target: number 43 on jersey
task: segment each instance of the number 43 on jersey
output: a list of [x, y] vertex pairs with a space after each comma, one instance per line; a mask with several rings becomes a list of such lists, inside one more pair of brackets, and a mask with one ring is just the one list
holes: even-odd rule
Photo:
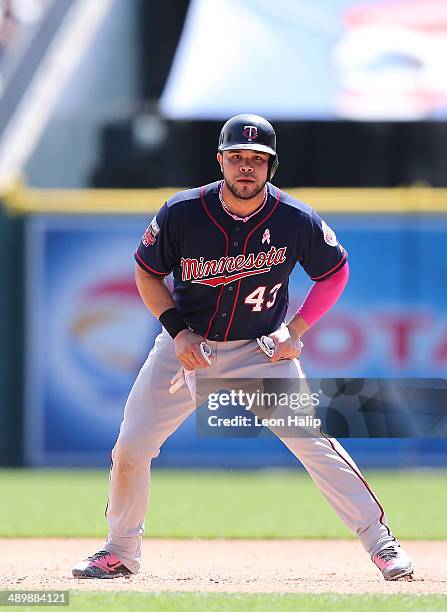
[[262, 311], [264, 304], [266, 308], [270, 308], [274, 305], [278, 291], [282, 284], [280, 283], [276, 285], [266, 294], [267, 286], [259, 286], [251, 293], [244, 300], [245, 304], [251, 305], [253, 306], [252, 311], [257, 312]]

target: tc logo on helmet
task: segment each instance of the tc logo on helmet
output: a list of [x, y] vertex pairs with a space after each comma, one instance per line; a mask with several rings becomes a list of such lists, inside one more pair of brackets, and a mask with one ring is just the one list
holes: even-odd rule
[[258, 135], [258, 131], [256, 126], [249, 125], [245, 125], [247, 126], [244, 126], [243, 134], [248, 140], [249, 141], [255, 140], [256, 139]]

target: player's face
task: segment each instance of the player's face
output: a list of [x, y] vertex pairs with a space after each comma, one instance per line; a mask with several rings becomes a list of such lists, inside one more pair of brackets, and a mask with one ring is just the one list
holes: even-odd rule
[[263, 189], [267, 179], [269, 159], [269, 154], [254, 150], [231, 150], [218, 153], [218, 161], [222, 168], [226, 185], [233, 195], [240, 199], [247, 200], [256, 196]]

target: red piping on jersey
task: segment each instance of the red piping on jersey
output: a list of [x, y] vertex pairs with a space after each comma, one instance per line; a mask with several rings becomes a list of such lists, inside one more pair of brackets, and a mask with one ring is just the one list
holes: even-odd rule
[[148, 269], [149, 270], [153, 273], [156, 273], [154, 274], [165, 276], [169, 274], [169, 272], [161, 272], [157, 271], [152, 268], [139, 256], [138, 251], [136, 251], [135, 254], [135, 256], [142, 265], [143, 267]]
[[348, 253], [344, 252], [344, 255], [340, 261], [331, 269], [322, 275], [317, 277], [311, 277], [311, 281], [312, 280], [316, 281], [324, 278], [332, 272], [337, 268], [346, 260], [347, 254]]
[[[209, 211], [206, 205], [204, 195], [204, 187], [202, 187], [200, 193], [201, 201], [206, 213], [212, 221], [221, 231], [224, 235], [226, 242], [226, 249], [225, 256], [228, 256], [229, 245], [229, 241], [228, 236], [226, 232], [222, 227], [214, 218]], [[204, 337], [207, 339], [213, 322], [215, 318], [219, 308], [220, 302], [223, 292], [225, 285], [223, 284], [220, 291], [216, 304], [215, 310], [209, 321], [209, 323]]]
[[[391, 532], [388, 526], [384, 520], [385, 512], [383, 508], [375, 494], [370, 487], [367, 481], [357, 469], [336, 449], [331, 439], [322, 431], [320, 426], [320, 432], [324, 438], [328, 440], [332, 448], [337, 454], [351, 469], [359, 478], [367, 489], [375, 502], [378, 506], [381, 512], [380, 516], [379, 521], [387, 530], [389, 535], [391, 536]], [[394, 536], [392, 536], [394, 539], [395, 540]]]
[[[245, 256], [248, 240], [258, 227], [268, 220], [268, 219], [273, 213], [275, 211], [280, 199], [280, 193], [278, 189], [277, 199], [275, 204], [269, 214], [257, 224], [250, 232], [247, 236], [245, 240], [243, 254]], [[224, 339], [225, 342], [228, 337], [229, 331], [233, 320], [240, 289], [242, 279], [238, 281], [238, 286], [232, 311]]]

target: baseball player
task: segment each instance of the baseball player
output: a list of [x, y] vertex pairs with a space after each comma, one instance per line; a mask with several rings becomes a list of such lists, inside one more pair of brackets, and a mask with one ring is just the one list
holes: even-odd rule
[[[109, 533], [103, 549], [74, 567], [73, 575], [78, 578], [110, 578], [128, 576], [140, 571], [141, 547], [150, 486], [150, 461], [159, 455], [161, 445], [195, 409], [193, 379], [304, 378], [300, 363], [301, 339], [305, 332], [334, 305], [348, 281], [347, 254], [333, 231], [313, 209], [280, 190], [270, 182], [278, 166], [275, 131], [270, 123], [260, 116], [245, 114], [230, 118], [222, 128], [218, 145], [217, 160], [224, 179], [207, 185], [178, 193], [165, 203], [150, 223], [135, 254], [137, 286], [144, 304], [161, 323], [163, 328], [139, 373], [127, 400], [118, 438], [112, 452], [109, 497], [106, 511]], [[298, 458], [339, 517], [359, 538], [361, 543], [386, 580], [409, 579], [413, 573], [412, 562], [390, 531], [383, 508], [353, 460], [337, 441], [320, 433], [316, 436], [287, 437], [277, 434], [292, 453]], [[298, 312], [285, 324], [290, 273], [298, 262], [314, 283]], [[174, 281], [172, 294], [163, 280], [172, 272]]]

